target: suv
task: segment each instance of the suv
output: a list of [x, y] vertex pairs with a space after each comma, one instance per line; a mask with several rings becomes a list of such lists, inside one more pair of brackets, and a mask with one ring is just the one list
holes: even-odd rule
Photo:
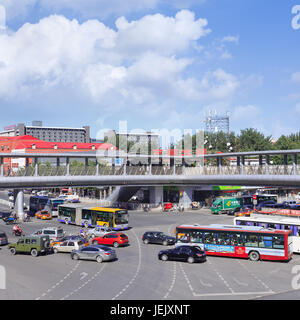
[[32, 234], [33, 236], [38, 235], [45, 236], [43, 235], [48, 235], [50, 240], [51, 241], [55, 241], [59, 240], [65, 236], [65, 235], [62, 228], [60, 227], [48, 227], [37, 231]]
[[114, 247], [118, 247], [121, 245], [128, 245], [129, 243], [128, 236], [123, 233], [109, 233], [101, 237], [97, 237], [93, 239], [92, 244], [98, 244], [109, 245], [113, 245]]
[[24, 236], [20, 238], [17, 242], [18, 243], [13, 243], [8, 245], [8, 248], [13, 255], [17, 253], [30, 253], [33, 257], [37, 257], [40, 253], [46, 253], [51, 252], [50, 241], [49, 236], [45, 235], [47, 236]]
[[157, 244], [162, 244], [166, 246], [169, 245], [174, 245], [176, 241], [177, 240], [173, 237], [167, 235], [162, 232], [152, 231], [148, 231], [150, 232], [145, 232], [142, 238], [143, 242], [146, 244], [152, 243]]

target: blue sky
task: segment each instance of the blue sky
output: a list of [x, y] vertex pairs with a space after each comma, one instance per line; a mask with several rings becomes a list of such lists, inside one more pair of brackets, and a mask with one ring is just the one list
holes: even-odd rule
[[188, 0], [184, 1], [168, 0], [22, 0], [0, 0], [0, 4], [6, 9], [6, 30], [0, 31], [0, 103], [2, 112], [0, 127], [21, 122], [30, 124], [32, 120], [42, 120], [45, 125], [64, 126], [77, 126], [90, 125], [93, 137], [103, 128], [118, 129], [119, 121], [127, 120], [129, 129], [197, 129], [203, 126], [203, 119], [210, 109], [221, 114], [228, 110], [231, 116], [231, 129], [238, 132], [241, 128], [254, 127], [275, 138], [299, 130], [300, 110], [300, 76], [299, 53], [300, 31], [292, 28], [291, 22], [294, 17], [292, 9], [300, 0], [221, 0]]

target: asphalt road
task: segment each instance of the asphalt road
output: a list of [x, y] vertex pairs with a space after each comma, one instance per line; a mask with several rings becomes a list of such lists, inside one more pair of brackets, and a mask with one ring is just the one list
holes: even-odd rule
[[[146, 230], [158, 230], [173, 235], [176, 225], [184, 223], [197, 223], [201, 224], [220, 223], [232, 224], [232, 217], [211, 215], [208, 210], [190, 212], [163, 214], [159, 212], [130, 212], [130, 224], [132, 228], [126, 232], [129, 238], [130, 246], [116, 249], [118, 257], [117, 261], [99, 264], [92, 261], [72, 261], [69, 254], [60, 253], [34, 258], [29, 255], [20, 255], [12, 256], [4, 245], [0, 251], [0, 264], [5, 268], [6, 276], [6, 289], [0, 289], [0, 299], [60, 300], [77, 299], [134, 300], [201, 300], [220, 299], [224, 300], [247, 299], [296, 299], [300, 298], [299, 291], [293, 290], [292, 283], [297, 283], [297, 274], [293, 273], [300, 262], [300, 255], [295, 255], [289, 263], [273, 262], [253, 262], [246, 260], [215, 257], [208, 257], [205, 263], [190, 264], [181, 262], [159, 261], [157, 257], [158, 252], [164, 247], [157, 245], [144, 245], [140, 239]], [[22, 224], [26, 235], [44, 226], [58, 226], [58, 221], [35, 221]], [[18, 239], [12, 236], [12, 226], [7, 226], [0, 220], [0, 230], [6, 232], [12, 243]], [[80, 228], [75, 226], [61, 225], [67, 234], [78, 234]]]

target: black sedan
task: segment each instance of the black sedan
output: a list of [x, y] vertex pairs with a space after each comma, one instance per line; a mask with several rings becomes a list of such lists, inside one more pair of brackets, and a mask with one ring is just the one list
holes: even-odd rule
[[205, 252], [200, 249], [199, 247], [195, 246], [190, 246], [182, 245], [172, 249], [160, 251], [158, 255], [159, 260], [165, 261], [170, 260], [183, 261], [187, 261], [188, 263], [201, 262], [205, 262], [206, 260], [206, 256]]
[[173, 237], [167, 235], [162, 232], [154, 231], [147, 231], [149, 232], [145, 232], [142, 238], [143, 242], [146, 244], [152, 243], [155, 244], [170, 245], [174, 245], [176, 241], [177, 240]]

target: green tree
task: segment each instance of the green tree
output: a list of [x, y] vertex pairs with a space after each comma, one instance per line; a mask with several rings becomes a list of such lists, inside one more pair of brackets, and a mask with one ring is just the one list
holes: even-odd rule
[[272, 150], [273, 146], [271, 141], [272, 137], [270, 136], [266, 136], [262, 133], [252, 128], [247, 128], [249, 129], [241, 130], [240, 136], [239, 134], [238, 139], [237, 148], [239, 152], [255, 151], [259, 151]]

